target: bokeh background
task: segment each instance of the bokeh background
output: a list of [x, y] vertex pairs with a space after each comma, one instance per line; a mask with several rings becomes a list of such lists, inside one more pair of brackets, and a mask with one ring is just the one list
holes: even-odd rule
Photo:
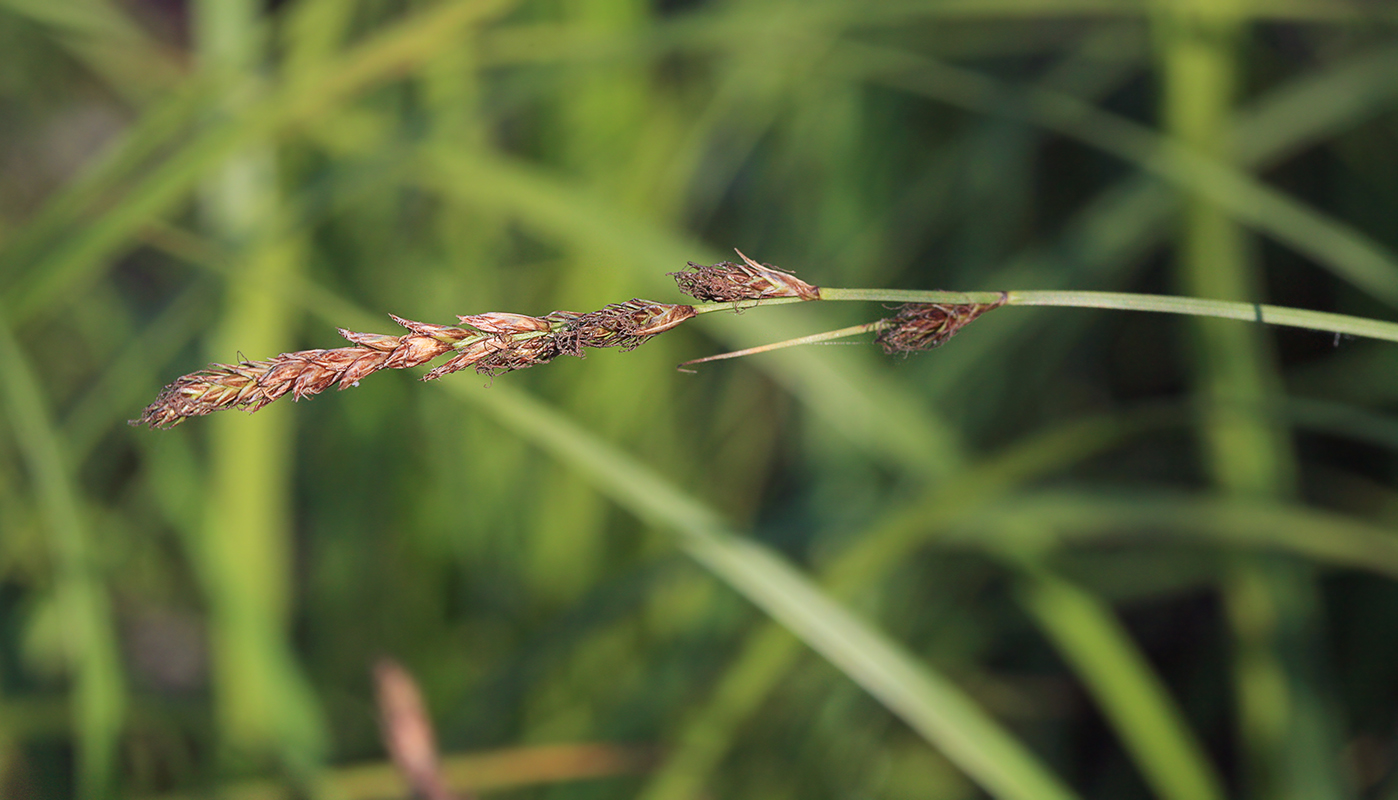
[[1241, 324], [1109, 311], [1009, 308], [991, 312], [939, 351], [892, 360], [865, 344], [798, 348], [676, 373], [678, 361], [879, 318], [880, 304], [819, 303], [704, 316], [629, 353], [603, 351], [496, 378], [379, 373], [352, 391], [203, 418], [163, 433], [126, 426], [168, 381], [209, 363], [340, 344], [334, 328], [396, 333], [387, 313], [436, 323], [483, 311], [588, 310], [634, 297], [681, 300], [664, 273], [743, 251], [824, 286], [1151, 291], [1282, 304], [1390, 319], [1398, 310], [1398, 7], [1387, 0], [915, 0], [879, 3], [771, 0], [0, 0], [0, 794], [7, 798], [404, 798], [377, 732], [371, 667], [395, 657], [419, 680], [453, 782], [507, 798], [1398, 798], [1398, 539], [1398, 345]]

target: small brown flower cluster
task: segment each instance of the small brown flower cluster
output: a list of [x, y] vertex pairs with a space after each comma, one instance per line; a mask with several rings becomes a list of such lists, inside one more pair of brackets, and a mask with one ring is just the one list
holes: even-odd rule
[[581, 356], [583, 348], [620, 347], [625, 350], [633, 349], [655, 335], [670, 330], [695, 315], [694, 307], [686, 305], [674, 305], [639, 299], [633, 299], [624, 303], [610, 304], [597, 311], [578, 316], [560, 332], [558, 339], [561, 351], [567, 354]]
[[1003, 293], [998, 301], [990, 303], [946, 304], [911, 303], [901, 306], [896, 315], [885, 321], [891, 324], [877, 335], [875, 342], [881, 346], [886, 354], [904, 353], [932, 349], [945, 343], [964, 327], [984, 313], [1005, 304], [1009, 296]]
[[545, 363], [560, 355], [582, 356], [584, 349], [617, 346], [630, 350], [657, 334], [672, 328], [695, 315], [693, 307], [635, 299], [588, 313], [557, 311], [542, 317], [496, 312], [458, 317], [462, 327], [417, 322], [389, 315], [410, 334], [397, 336], [339, 330], [355, 347], [285, 353], [268, 360], [214, 365], [181, 377], [165, 388], [132, 424], [167, 429], [189, 418], [236, 407], [253, 412], [287, 394], [297, 400], [317, 394], [337, 384], [342, 391], [378, 370], [412, 368], [450, 353], [452, 358], [427, 373], [422, 380], [433, 380], [469, 367], [488, 376]]
[[690, 272], [669, 273], [677, 282], [681, 292], [702, 301], [729, 302], [785, 297], [796, 297], [806, 300], [820, 300], [819, 288], [798, 279], [790, 273], [772, 266], [758, 263], [737, 250], [744, 263], [722, 262], [709, 266], [688, 262]]

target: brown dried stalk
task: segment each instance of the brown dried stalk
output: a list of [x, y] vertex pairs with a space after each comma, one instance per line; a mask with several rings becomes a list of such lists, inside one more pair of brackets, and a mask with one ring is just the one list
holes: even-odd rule
[[[411, 368], [448, 355], [448, 360], [427, 372], [422, 380], [433, 380], [469, 367], [488, 377], [545, 363], [561, 355], [581, 357], [587, 348], [619, 347], [627, 351], [701, 313], [693, 306], [634, 299], [587, 313], [556, 311], [540, 317], [501, 312], [459, 316], [459, 326], [424, 323], [389, 315], [409, 333], [398, 336], [338, 330], [354, 347], [286, 353], [267, 360], [215, 365], [181, 377], [166, 387], [132, 424], [169, 429], [191, 417], [231, 408], [255, 411], [289, 393], [296, 401], [337, 385], [343, 390], [379, 370]], [[682, 291], [699, 299], [720, 303], [785, 299], [821, 300], [821, 290], [774, 266], [757, 263], [738, 250], [743, 263], [722, 262], [707, 267], [690, 262], [688, 272], [671, 273]], [[876, 340], [888, 354], [938, 347], [983, 312], [1007, 303], [1009, 296], [1003, 293], [991, 303], [913, 303], [902, 306], [894, 317], [856, 328], [860, 331], [881, 330]], [[865, 290], [829, 289], [827, 299], [872, 299]], [[807, 338], [685, 363], [698, 363], [817, 339]], [[832, 333], [850, 336], [851, 329]]]
[[736, 251], [745, 263], [722, 262], [709, 266], [688, 262], [689, 272], [668, 273], [676, 280], [681, 292], [700, 300], [716, 302], [732, 302], [783, 297], [796, 297], [806, 300], [820, 300], [819, 288], [798, 279], [792, 274], [773, 266], [755, 262], [740, 251]]
[[167, 429], [189, 418], [235, 407], [255, 411], [289, 393], [297, 400], [322, 392], [337, 383], [342, 391], [378, 370], [412, 368], [452, 352], [452, 358], [424, 375], [423, 380], [432, 380], [469, 367], [490, 376], [545, 363], [562, 354], [581, 357], [585, 348], [620, 346], [628, 350], [696, 315], [693, 307], [635, 299], [585, 314], [558, 310], [543, 317], [498, 312], [458, 317], [463, 327], [422, 323], [389, 315], [410, 333], [404, 337], [338, 330], [354, 347], [285, 353], [269, 360], [220, 364], [177, 378], [131, 424]]
[[943, 304], [911, 303], [901, 306], [896, 315], [884, 321], [891, 325], [876, 336], [875, 342], [881, 346], [886, 354], [904, 353], [932, 349], [945, 343], [964, 327], [984, 313], [1004, 305], [1008, 299], [1008, 294], [1003, 292], [999, 300], [991, 303]]
[[416, 795], [431, 800], [469, 800], [469, 796], [456, 794], [450, 791], [442, 775], [434, 731], [417, 683], [406, 669], [391, 659], [383, 658], [374, 667], [374, 677], [381, 738], [395, 766]]

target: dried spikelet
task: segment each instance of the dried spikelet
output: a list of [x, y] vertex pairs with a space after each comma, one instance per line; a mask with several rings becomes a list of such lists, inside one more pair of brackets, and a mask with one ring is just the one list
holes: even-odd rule
[[730, 302], [785, 297], [796, 297], [806, 300], [820, 300], [818, 288], [796, 278], [793, 274], [770, 265], [756, 263], [740, 251], [736, 251], [743, 260], [743, 264], [723, 262], [709, 266], [688, 262], [690, 272], [669, 273], [676, 281], [680, 291], [699, 300], [717, 302]]
[[476, 360], [455, 365], [450, 362], [424, 378], [428, 380], [466, 366], [473, 366], [478, 373], [492, 377], [511, 371], [547, 363], [561, 353], [557, 333], [580, 315], [569, 312], [554, 312], [544, 317], [537, 317], [505, 312], [489, 312], [484, 314], [457, 317], [462, 323], [482, 332], [494, 335], [491, 349]]
[[692, 306], [661, 303], [642, 299], [633, 299], [623, 303], [611, 304], [597, 311], [581, 314], [564, 325], [558, 334], [559, 352], [580, 356], [583, 348], [620, 347], [626, 350], [633, 349], [657, 334], [670, 330], [696, 314]]
[[451, 344], [426, 336], [409, 335], [401, 338], [400, 345], [389, 356], [384, 365], [384, 369], [401, 369], [413, 367], [432, 360], [452, 349]]
[[503, 335], [536, 332], [546, 332], [551, 330], [552, 326], [549, 319], [505, 312], [488, 312], [480, 315], [457, 316], [460, 322], [482, 332]]
[[[314, 358], [306, 358], [300, 353], [291, 353], [266, 361], [246, 361], [233, 365], [215, 364], [204, 370], [183, 376], [165, 388], [132, 424], [141, 424], [156, 428], [172, 427], [189, 417], [202, 415], [229, 408], [244, 408], [253, 412], [291, 391], [304, 371], [311, 370], [316, 382], [325, 380], [319, 371], [314, 369]], [[357, 351], [356, 358], [375, 352], [366, 348], [345, 348]], [[302, 397], [309, 383], [304, 383]], [[327, 351], [309, 351], [313, 354]]]
[[580, 355], [585, 347], [621, 347], [629, 349], [695, 315], [694, 307], [635, 299], [586, 314], [558, 310], [542, 317], [500, 312], [459, 317], [462, 327], [419, 322], [389, 315], [409, 333], [399, 336], [339, 330], [354, 347], [284, 353], [270, 360], [220, 364], [181, 377], [164, 389], [133, 423], [168, 429], [188, 418], [234, 407], [255, 411], [287, 394], [298, 400], [321, 392], [336, 384], [343, 389], [380, 370], [412, 368], [449, 354], [451, 358], [425, 375], [423, 380], [432, 380], [469, 367], [489, 376], [546, 363], [561, 354]]
[[453, 343], [461, 341], [472, 336], [472, 332], [458, 327], [413, 321], [390, 314], [389, 316], [398, 324], [418, 336], [435, 339], [447, 343]]
[[912, 303], [901, 306], [896, 315], [888, 320], [892, 325], [878, 334], [875, 340], [887, 354], [904, 353], [931, 349], [942, 345], [968, 324], [987, 311], [1000, 307], [1007, 301], [1008, 295], [1001, 293], [1001, 297], [994, 303], [944, 304], [926, 304]]
[[482, 359], [507, 346], [493, 337], [473, 342], [456, 350], [457, 354], [443, 364], [433, 369], [423, 376], [422, 380], [427, 381], [434, 380], [446, 375], [474, 366]]
[[521, 336], [513, 338], [507, 347], [496, 350], [479, 360], [474, 366], [477, 372], [484, 375], [495, 376], [512, 371], [547, 363], [561, 353], [556, 335], [552, 333], [529, 336]]
[[381, 369], [400, 369], [418, 366], [453, 349], [453, 344], [473, 335], [470, 331], [458, 328], [392, 318], [413, 333], [407, 336], [390, 336], [340, 330], [341, 335], [358, 346], [326, 350], [313, 350], [285, 353], [266, 361], [245, 361], [234, 364], [218, 364], [182, 377], [166, 387], [132, 424], [168, 429], [188, 418], [237, 407], [253, 412], [289, 393], [297, 400], [315, 395], [338, 383], [342, 390]]
[[[587, 315], [559, 310], [541, 318], [500, 312], [458, 317], [465, 328], [419, 322], [389, 315], [410, 333], [396, 336], [338, 330], [354, 347], [286, 353], [269, 360], [221, 364], [181, 377], [165, 389], [134, 423], [167, 429], [188, 418], [234, 407], [254, 411], [287, 394], [298, 400], [321, 392], [338, 383], [341, 390], [380, 370], [412, 368], [451, 353], [452, 358], [423, 376], [430, 381], [469, 367], [490, 376], [545, 363], [565, 352], [580, 355], [584, 346], [633, 346], [693, 315], [692, 307], [633, 301]], [[581, 332], [571, 330], [585, 319], [587, 323]], [[573, 340], [566, 351], [561, 343], [565, 337]]]
[[359, 380], [383, 368], [389, 357], [390, 352], [372, 351], [361, 356], [348, 366], [342, 375], [339, 384], [339, 389], [342, 390], [357, 385]]
[[355, 344], [386, 352], [391, 352], [398, 346], [400, 337], [380, 334], [354, 332], [343, 328], [337, 329], [341, 336]]

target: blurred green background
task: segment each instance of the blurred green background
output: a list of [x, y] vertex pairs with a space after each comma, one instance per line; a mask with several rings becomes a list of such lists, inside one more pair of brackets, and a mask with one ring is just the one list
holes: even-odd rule
[[794, 349], [677, 373], [678, 361], [878, 318], [878, 304], [820, 303], [702, 317], [629, 353], [605, 351], [492, 380], [464, 372], [426, 386], [407, 373], [377, 374], [353, 391], [194, 420], [167, 433], [127, 427], [164, 384], [209, 362], [341, 345], [334, 327], [396, 333], [387, 313], [438, 323], [481, 311], [589, 310], [633, 297], [680, 301], [665, 273], [742, 250], [819, 285], [978, 290], [1063, 288], [1180, 293], [1394, 318], [1398, 286], [1398, 7], [1387, 0], [914, 0], [876, 3], [778, 0], [0, 0], [0, 797], [400, 798], [377, 733], [370, 666], [391, 654], [419, 679], [452, 773], [507, 798], [1398, 798], [1398, 538], [1398, 346], [1218, 321], [1083, 310], [1004, 308], [936, 352], [891, 360], [867, 344]]

